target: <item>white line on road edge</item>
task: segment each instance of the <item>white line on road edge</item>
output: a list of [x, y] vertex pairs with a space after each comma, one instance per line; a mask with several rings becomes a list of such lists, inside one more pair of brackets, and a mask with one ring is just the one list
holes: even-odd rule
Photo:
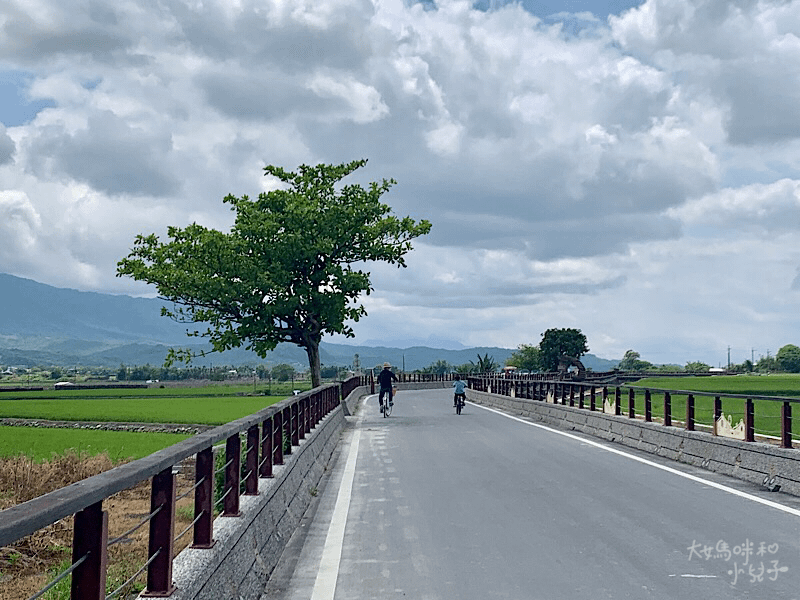
[[720, 490], [776, 509], [795, 516], [800, 516], [800, 510], [794, 509], [769, 500], [763, 499], [745, 492], [689, 474], [673, 468], [665, 466], [649, 460], [603, 444], [598, 442], [523, 419], [503, 412], [493, 408], [471, 403], [480, 408], [520, 422], [530, 426], [537, 427], [581, 442], [662, 470]]
[[342, 552], [345, 529], [349, 510], [361, 433], [361, 429], [358, 425], [354, 431], [336, 502], [326, 538], [319, 569], [310, 600], [333, 600], [335, 592]]

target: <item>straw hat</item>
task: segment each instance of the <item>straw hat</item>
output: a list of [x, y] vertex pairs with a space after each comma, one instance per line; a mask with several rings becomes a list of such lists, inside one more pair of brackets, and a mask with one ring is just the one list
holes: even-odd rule
[[386, 362], [384, 362], [383, 367], [385, 368], [389, 368], [391, 366], [390, 363]]

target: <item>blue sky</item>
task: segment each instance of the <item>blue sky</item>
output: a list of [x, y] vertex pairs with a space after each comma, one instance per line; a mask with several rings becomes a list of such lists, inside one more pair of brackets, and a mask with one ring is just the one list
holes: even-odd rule
[[154, 289], [115, 276], [116, 262], [129, 251], [135, 236], [193, 222], [225, 230], [232, 217], [221, 199], [229, 193], [254, 195], [275, 185], [262, 174], [264, 164], [286, 166], [370, 159], [358, 182], [394, 178], [399, 182], [385, 199], [398, 214], [431, 220], [432, 233], [416, 243], [405, 270], [376, 265], [371, 270], [375, 291], [363, 300], [369, 316], [355, 325], [357, 343], [381, 340], [404, 346], [434, 338], [468, 346], [537, 344], [548, 327], [577, 327], [587, 335], [591, 353], [616, 359], [632, 348], [650, 362], [726, 362], [728, 345], [735, 363], [800, 340], [800, 0], [648, 0], [644, 2], [524, 2], [441, 0], [434, 5], [402, 0], [223, 0], [158, 2], [86, 0], [72, 2], [8, 0], [0, 38], [0, 270], [53, 285], [100, 292], [154, 295]]
[[31, 121], [42, 109], [56, 105], [51, 99], [41, 99], [31, 100], [28, 96], [29, 87], [34, 74], [23, 71], [6, 71], [0, 73], [0, 122], [7, 127], [22, 125]]
[[551, 15], [564, 12], [573, 13], [589, 12], [601, 19], [605, 20], [609, 14], [617, 15], [630, 8], [642, 4], [641, 0], [637, 1], [625, 0], [606, 2], [595, 0], [523, 0], [522, 4], [527, 10], [536, 15], [543, 18]]

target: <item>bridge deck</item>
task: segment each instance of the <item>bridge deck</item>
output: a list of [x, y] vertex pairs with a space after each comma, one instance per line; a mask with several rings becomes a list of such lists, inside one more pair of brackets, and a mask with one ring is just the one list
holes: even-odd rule
[[596, 600], [600, 598], [800, 598], [800, 503], [793, 497], [761, 491], [744, 483], [581, 437], [549, 429], [469, 404], [461, 416], [454, 415], [450, 390], [401, 391], [391, 418], [381, 418], [375, 397], [369, 397], [346, 429], [334, 466], [321, 489], [315, 510], [288, 547], [261, 600], [339, 600], [378, 598], [452, 599], [486, 598]]

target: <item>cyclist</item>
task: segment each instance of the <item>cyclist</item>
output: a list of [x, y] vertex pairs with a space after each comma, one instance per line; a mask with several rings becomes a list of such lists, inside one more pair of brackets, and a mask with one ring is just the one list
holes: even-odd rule
[[392, 394], [392, 381], [397, 381], [397, 377], [390, 369], [391, 365], [386, 361], [383, 366], [383, 369], [378, 376], [378, 381], [380, 385], [379, 402], [381, 412], [383, 412], [383, 399], [385, 394], [387, 394], [387, 402], [390, 406], [393, 405]]
[[466, 398], [465, 389], [467, 386], [467, 382], [460, 379], [460, 375], [456, 374], [455, 379], [453, 383], [453, 387], [455, 388], [454, 399], [454, 407], [456, 407], [460, 396], [465, 403]]

